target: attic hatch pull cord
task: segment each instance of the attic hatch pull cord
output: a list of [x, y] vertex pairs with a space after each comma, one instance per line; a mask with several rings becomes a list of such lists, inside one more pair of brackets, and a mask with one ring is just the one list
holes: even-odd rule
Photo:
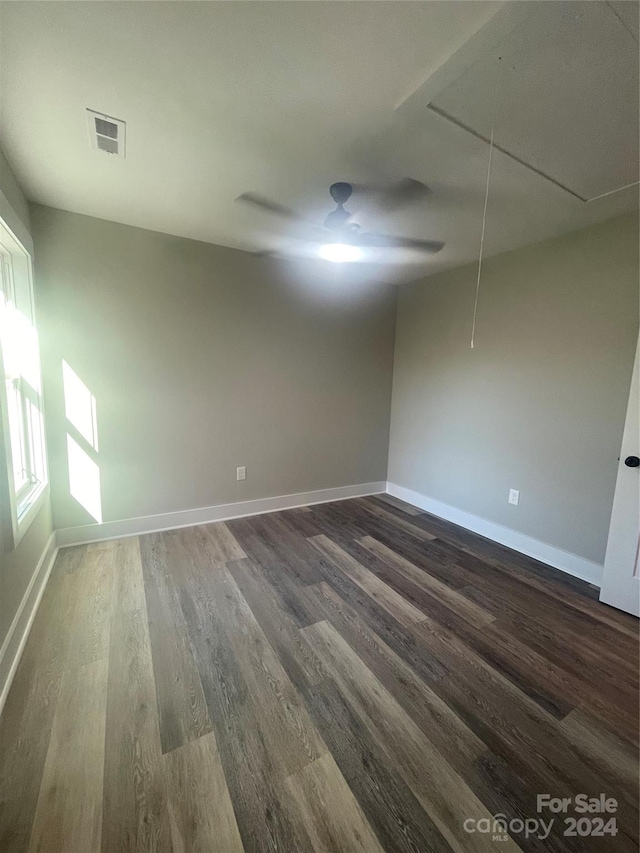
[[471, 336], [470, 348], [474, 349], [474, 343], [481, 276], [486, 220], [491, 170], [494, 139], [494, 134], [497, 112], [499, 82], [502, 56], [499, 56], [497, 69], [494, 95], [493, 112], [491, 130], [484, 203], [477, 277]]

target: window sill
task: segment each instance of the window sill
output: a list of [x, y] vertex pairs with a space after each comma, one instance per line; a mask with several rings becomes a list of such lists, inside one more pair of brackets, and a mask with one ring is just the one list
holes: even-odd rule
[[16, 548], [24, 536], [31, 524], [37, 516], [48, 498], [49, 494], [49, 484], [45, 483], [40, 485], [32, 491], [21, 506], [17, 522], [14, 527], [13, 548]]

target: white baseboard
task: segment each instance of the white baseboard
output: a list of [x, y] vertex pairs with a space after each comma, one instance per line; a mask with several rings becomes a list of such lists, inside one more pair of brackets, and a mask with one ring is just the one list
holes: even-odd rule
[[451, 522], [581, 579], [597, 586], [601, 585], [603, 566], [579, 556], [503, 526], [395, 484], [388, 481], [387, 492], [392, 495], [427, 512]]
[[52, 533], [40, 558], [18, 609], [0, 650], [0, 715], [3, 708], [20, 659], [58, 551], [55, 534]]
[[89, 525], [60, 529], [56, 533], [56, 540], [59, 547], [63, 547], [168, 530], [272, 512], [304, 506], [376, 494], [385, 493], [387, 485], [385, 481], [340, 487], [214, 506]]

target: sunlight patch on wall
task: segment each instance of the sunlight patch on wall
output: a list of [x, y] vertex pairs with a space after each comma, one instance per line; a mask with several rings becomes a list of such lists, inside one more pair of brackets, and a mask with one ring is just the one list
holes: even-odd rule
[[98, 443], [96, 409], [96, 402], [94, 396], [64, 359], [62, 363], [65, 411], [66, 417], [69, 421], [94, 450], [98, 452]]
[[67, 362], [62, 360], [62, 370], [65, 414], [67, 421], [67, 450], [70, 494], [98, 523], [102, 523], [101, 487], [100, 470], [95, 458], [98, 451], [98, 441], [96, 399], [89, 389]]
[[101, 490], [99, 467], [71, 436], [67, 434], [67, 447], [70, 493], [80, 504], [98, 523], [102, 523]]

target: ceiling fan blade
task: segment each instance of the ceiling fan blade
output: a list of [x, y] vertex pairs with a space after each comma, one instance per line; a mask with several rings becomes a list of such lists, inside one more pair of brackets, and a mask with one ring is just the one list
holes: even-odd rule
[[423, 182], [407, 177], [392, 184], [384, 185], [367, 185], [357, 184], [353, 186], [356, 193], [373, 197], [378, 207], [382, 210], [392, 212], [400, 208], [420, 201], [432, 194], [432, 190]]
[[425, 240], [420, 240], [376, 233], [363, 233], [357, 235], [351, 242], [361, 247], [380, 248], [405, 248], [414, 249], [429, 254], [434, 254], [442, 249], [445, 244], [439, 241]]
[[297, 213], [290, 208], [286, 206], [255, 193], [248, 192], [241, 195], [235, 200], [258, 208], [264, 211], [287, 219], [299, 220], [303, 219]]
[[427, 185], [415, 179], [407, 177], [383, 189], [379, 199], [379, 206], [383, 209], [389, 211], [393, 211], [401, 207], [409, 205], [420, 201], [427, 197], [432, 192]]

